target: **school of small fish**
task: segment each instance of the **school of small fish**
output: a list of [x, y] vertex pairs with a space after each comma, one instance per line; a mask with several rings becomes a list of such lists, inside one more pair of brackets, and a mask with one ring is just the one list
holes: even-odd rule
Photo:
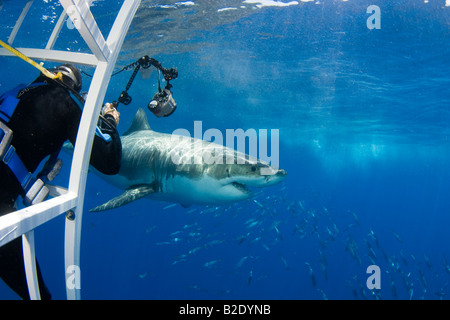
[[[448, 299], [448, 283], [450, 279], [450, 266], [444, 251], [440, 261], [432, 261], [427, 253], [409, 252], [400, 234], [391, 230], [377, 230], [360, 222], [360, 217], [353, 211], [337, 212], [322, 206], [320, 201], [292, 199], [285, 195], [286, 187], [281, 185], [281, 192], [269, 195], [262, 191], [246, 202], [220, 207], [195, 207], [183, 209], [190, 222], [169, 233], [165, 239], [152, 239], [155, 246], [164, 246], [180, 254], [173, 256], [170, 266], [182, 269], [190, 263], [190, 268], [204, 270], [205, 276], [230, 277], [225, 283], [240, 283], [241, 287], [214, 288], [194, 283], [187, 286], [186, 290], [212, 293], [214, 297], [233, 294], [245, 287], [262, 286], [273, 276], [286, 281], [286, 285], [297, 286], [304, 292], [308, 292], [308, 296], [289, 296], [290, 299], [302, 298], [315, 299], [343, 299], [329, 283], [340, 283], [345, 299]], [[368, 289], [366, 269], [370, 265], [378, 265], [381, 270], [382, 286], [380, 290]], [[138, 275], [138, 279], [147, 279], [151, 273], [147, 270]], [[177, 207], [173, 204], [163, 207], [163, 212], [167, 213]], [[150, 235], [158, 226], [149, 226], [144, 231]], [[341, 265], [331, 265], [330, 261], [340, 261]], [[269, 299], [279, 297], [267, 295]], [[276, 275], [266, 271], [271, 269]]]

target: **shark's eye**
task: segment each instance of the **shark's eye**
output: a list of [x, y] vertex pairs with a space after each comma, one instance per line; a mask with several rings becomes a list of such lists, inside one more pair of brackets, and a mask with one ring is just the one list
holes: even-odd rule
[[255, 172], [256, 170], [256, 166], [252, 166], [251, 169], [252, 172]]

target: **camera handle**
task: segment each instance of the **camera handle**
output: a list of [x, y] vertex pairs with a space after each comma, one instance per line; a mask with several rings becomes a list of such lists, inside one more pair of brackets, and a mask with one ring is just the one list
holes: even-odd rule
[[[128, 65], [124, 67], [119, 71], [112, 75], [115, 75], [134, 66], [133, 72], [126, 86], [124, 91], [119, 95], [118, 101], [113, 102], [114, 107], [117, 108], [120, 102], [125, 105], [129, 105], [132, 101], [132, 97], [128, 94], [128, 90], [129, 90], [137, 74], [141, 67], [145, 69], [150, 68], [148, 67], [153, 66], [158, 69], [158, 72], [162, 72], [165, 79], [167, 83], [165, 89], [169, 89], [173, 87], [170, 85], [169, 80], [177, 78], [178, 72], [176, 68], [167, 69], [162, 66], [160, 62], [153, 58], [151, 58], [147, 55], [145, 55], [137, 60], [137, 61]], [[160, 83], [160, 79], [158, 75], [158, 88], [161, 93]]]

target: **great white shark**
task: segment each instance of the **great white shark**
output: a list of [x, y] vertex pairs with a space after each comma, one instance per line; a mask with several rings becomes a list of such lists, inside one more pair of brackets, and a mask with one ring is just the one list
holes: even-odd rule
[[[151, 129], [143, 109], [138, 109], [130, 128], [121, 136], [122, 148], [121, 168], [117, 175], [112, 176], [100, 175], [110, 183], [117, 187], [125, 190], [122, 194], [90, 210], [92, 212], [102, 211], [116, 208], [144, 197], [164, 201], [178, 203], [185, 207], [196, 204], [205, 205], [219, 205], [247, 199], [252, 196], [252, 191], [247, 187], [265, 187], [273, 185], [283, 180], [286, 175], [286, 171], [272, 167], [267, 163], [260, 161], [245, 154], [218, 144], [190, 137], [156, 132]], [[205, 155], [220, 155], [212, 160], [206, 161], [201, 157]], [[222, 157], [223, 161], [216, 161]]]

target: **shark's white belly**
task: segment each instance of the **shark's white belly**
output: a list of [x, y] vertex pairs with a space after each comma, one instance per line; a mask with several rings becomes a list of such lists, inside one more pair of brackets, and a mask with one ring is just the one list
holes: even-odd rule
[[154, 193], [148, 196], [149, 198], [162, 201], [177, 202], [185, 206], [196, 204], [210, 205], [217, 204], [222, 204], [246, 199], [248, 196], [236, 191], [236, 189], [228, 185], [224, 185], [219, 181], [213, 178], [206, 176], [196, 179], [192, 179], [182, 176], [175, 176], [162, 182], [161, 191]]

